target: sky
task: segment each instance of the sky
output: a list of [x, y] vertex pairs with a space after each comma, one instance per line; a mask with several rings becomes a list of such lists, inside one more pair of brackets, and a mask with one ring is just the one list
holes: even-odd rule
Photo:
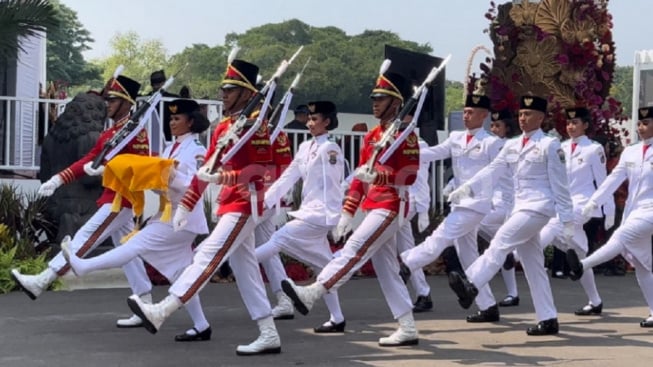
[[[315, 27], [335, 26], [350, 35], [359, 34], [366, 30], [384, 30], [396, 33], [403, 39], [430, 45], [435, 56], [443, 57], [452, 53], [452, 58], [446, 68], [446, 79], [462, 81], [465, 77], [468, 59], [473, 48], [481, 44], [491, 48], [489, 36], [483, 32], [489, 23], [484, 16], [489, 7], [490, 0], [331, 0], [325, 1], [303, 0], [256, 0], [238, 1], [216, 0], [116, 0], [107, 1], [91, 0], [59, 0], [76, 12], [79, 20], [95, 40], [91, 45], [92, 49], [84, 54], [87, 59], [101, 58], [110, 55], [110, 39], [120, 32], [135, 31], [144, 40], [160, 40], [170, 56], [197, 42], [211, 46], [222, 45], [227, 33], [244, 33], [251, 28], [270, 23], [279, 23], [295, 18]], [[653, 12], [653, 0], [611, 0], [608, 7], [614, 19], [613, 37], [616, 44], [617, 64], [621, 66], [632, 65], [635, 50], [653, 49], [653, 39], [649, 36], [651, 19]], [[484, 58], [483, 53], [478, 53], [472, 65], [477, 66]], [[472, 72], [480, 72], [473, 67]]]

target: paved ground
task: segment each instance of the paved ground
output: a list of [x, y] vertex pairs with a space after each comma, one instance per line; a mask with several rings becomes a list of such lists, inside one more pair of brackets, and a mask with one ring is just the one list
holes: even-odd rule
[[[581, 286], [568, 280], [552, 279], [554, 294], [560, 314], [561, 332], [559, 336], [527, 337], [524, 330], [533, 323], [533, 309], [524, 279], [521, 273], [518, 277], [522, 303], [519, 307], [504, 309], [501, 322], [493, 324], [468, 324], [463, 320], [468, 311], [460, 309], [443, 276], [428, 277], [436, 305], [434, 312], [416, 315], [421, 341], [417, 347], [379, 348], [377, 338], [391, 333], [396, 326], [384, 301], [375, 278], [354, 279], [341, 289], [341, 298], [348, 324], [346, 335], [318, 336], [311, 329], [325, 320], [326, 310], [322, 302], [307, 316], [296, 315], [295, 320], [276, 322], [283, 342], [281, 355], [242, 357], [235, 356], [236, 344], [249, 342], [259, 335], [255, 323], [250, 321], [234, 284], [209, 284], [201, 294], [207, 315], [213, 327], [213, 341], [194, 343], [175, 343], [172, 336], [188, 327], [189, 319], [182, 309], [174, 314], [154, 336], [141, 329], [117, 329], [114, 325], [115, 319], [126, 314], [128, 290], [119, 288], [48, 292], [35, 302], [18, 292], [0, 296], [0, 367], [61, 366], [341, 366], [453, 366], [476, 365], [505, 366], [650, 366], [653, 358], [653, 329], [639, 328], [639, 321], [649, 314], [633, 274], [622, 277], [596, 277], [605, 305], [603, 317], [580, 318], [573, 315], [573, 310], [585, 302]], [[503, 297], [503, 287], [496, 279], [493, 284], [498, 297]], [[155, 299], [165, 297], [166, 287], [156, 287]]]

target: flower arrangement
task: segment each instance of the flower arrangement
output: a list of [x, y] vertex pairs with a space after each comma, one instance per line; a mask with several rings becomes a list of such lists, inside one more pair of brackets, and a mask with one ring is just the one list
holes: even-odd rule
[[519, 95], [530, 94], [548, 97], [550, 114], [557, 129], [562, 135], [566, 135], [565, 126], [564, 108], [582, 106], [588, 107], [598, 130], [603, 133], [618, 133], [615, 129], [609, 127], [609, 120], [623, 120], [621, 103], [609, 95], [615, 68], [615, 45], [612, 39], [612, 18], [607, 9], [608, 0], [543, 0], [537, 3], [524, 0], [517, 5], [510, 2], [497, 6], [493, 0], [485, 16], [491, 23], [487, 30], [493, 43], [494, 58], [488, 58], [481, 64], [482, 78], [486, 84], [486, 92], [495, 109], [517, 109]]

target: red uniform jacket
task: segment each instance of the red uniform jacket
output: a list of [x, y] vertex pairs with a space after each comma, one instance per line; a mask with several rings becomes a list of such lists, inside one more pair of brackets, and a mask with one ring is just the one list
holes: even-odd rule
[[[264, 195], [264, 177], [272, 159], [271, 146], [269, 139], [269, 132], [265, 123], [261, 128], [253, 135], [232, 158], [221, 167], [222, 175], [222, 180], [216, 183], [223, 186], [218, 199], [218, 206], [217, 215], [233, 212], [252, 214], [251, 205], [251, 195], [248, 184], [253, 183], [257, 194], [257, 205], [259, 216], [262, 212]], [[206, 188], [208, 183], [200, 180], [195, 176], [180, 203], [185, 209], [192, 210]], [[232, 117], [227, 117], [221, 121], [213, 133], [210, 145], [204, 160], [208, 161], [215, 151], [218, 139], [227, 132], [229, 128], [235, 121]], [[218, 160], [233, 147], [229, 144], [217, 158]], [[247, 131], [243, 130], [242, 135]]]
[[[111, 139], [125, 124], [129, 120], [129, 116], [117, 122], [110, 128], [102, 132], [93, 148], [82, 158], [57, 174], [62, 178], [64, 185], [86, 175], [83, 168], [85, 164], [94, 160], [102, 151], [105, 143]], [[135, 137], [121, 150], [119, 154], [128, 154], [149, 155], [149, 143], [147, 135], [147, 131], [144, 129]], [[101, 196], [97, 201], [98, 206], [112, 203], [116, 193], [112, 190], [105, 188]], [[131, 208], [131, 204], [127, 200], [122, 199], [122, 207]]]
[[[281, 131], [272, 145], [272, 164], [266, 177], [265, 184], [266, 190], [276, 181], [290, 164], [292, 161], [292, 155], [290, 142], [286, 133]], [[287, 207], [291, 204], [285, 203], [282, 199], [281, 206], [283, 207]]]
[[[377, 178], [371, 185], [354, 178], [345, 199], [343, 210], [353, 216], [360, 205], [363, 210], [382, 209], [387, 209], [395, 212], [399, 211], [400, 196], [396, 187], [412, 185], [416, 179], [419, 166], [419, 147], [417, 137], [413, 131], [401, 144], [384, 164], [375, 163], [374, 170], [377, 174]], [[372, 156], [375, 143], [380, 140], [385, 130], [384, 126], [378, 125], [365, 135], [361, 149], [359, 166], [363, 166]], [[385, 149], [378, 154], [377, 159], [384, 153]], [[409, 208], [406, 204], [406, 213]]]

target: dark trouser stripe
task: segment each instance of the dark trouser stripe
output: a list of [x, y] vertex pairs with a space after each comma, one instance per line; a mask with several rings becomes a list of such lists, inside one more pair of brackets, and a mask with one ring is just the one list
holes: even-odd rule
[[196, 280], [191, 285], [189, 288], [180, 299], [183, 304], [186, 304], [209, 279], [216, 271], [227, 253], [234, 244], [236, 239], [242, 230], [250, 216], [248, 215], [242, 215], [238, 220], [222, 247], [218, 250], [208, 265]]
[[327, 290], [332, 288], [340, 279], [351, 271], [361, 260], [371, 246], [383, 233], [396, 217], [397, 213], [391, 211], [381, 224], [363, 244], [352, 258], [337, 272], [323, 284]]
[[[120, 212], [111, 212], [105, 219], [84, 243], [76, 253], [76, 257], [84, 258], [93, 246], [100, 236], [117, 216]], [[57, 273], [58, 276], [62, 276], [66, 274], [70, 269], [70, 265], [66, 264], [65, 266], [60, 269]]]

